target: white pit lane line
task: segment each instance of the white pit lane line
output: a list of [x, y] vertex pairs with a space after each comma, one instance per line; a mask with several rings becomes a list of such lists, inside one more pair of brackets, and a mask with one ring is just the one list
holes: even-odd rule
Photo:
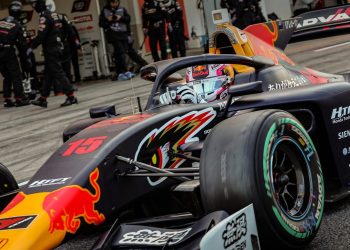
[[345, 42], [343, 43], [338, 44], [330, 46], [329, 46], [322, 48], [314, 50], [314, 52], [319, 52], [324, 51], [330, 49], [336, 48], [342, 46], [344, 46], [350, 44], [350, 42]]

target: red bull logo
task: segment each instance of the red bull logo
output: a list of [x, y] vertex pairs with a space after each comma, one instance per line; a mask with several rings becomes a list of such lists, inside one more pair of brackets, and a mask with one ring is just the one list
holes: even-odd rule
[[91, 193], [89, 190], [76, 185], [63, 187], [47, 195], [43, 203], [43, 209], [46, 211], [50, 218], [50, 225], [49, 232], [52, 233], [56, 230], [64, 230], [74, 235], [80, 227], [82, 218], [88, 224], [98, 225], [105, 221], [105, 216], [97, 211], [95, 208], [95, 204], [99, 201], [101, 193], [100, 191], [100, 187], [97, 182], [99, 175], [99, 171], [97, 167], [90, 175], [90, 184], [94, 187], [95, 194]]
[[209, 70], [208, 65], [201, 65], [193, 67], [192, 68], [192, 75], [193, 79], [203, 79], [209, 75]]
[[246, 31], [252, 34], [259, 34], [259, 38], [268, 44], [272, 46], [274, 46], [276, 41], [278, 37], [278, 29], [276, 21], [271, 23], [267, 24], [266, 23], [253, 25], [247, 27], [245, 30]]
[[[295, 63], [282, 52], [274, 47], [279, 35], [278, 30], [279, 30], [276, 21], [267, 24], [265, 23], [249, 26], [243, 31], [247, 31], [246, 34], [249, 38], [250, 43], [251, 41], [252, 48], [255, 54], [270, 58], [277, 64], [282, 60], [289, 64], [294, 65]], [[253, 34], [259, 34], [259, 37], [254, 36]], [[263, 40], [266, 44], [262, 43]]]

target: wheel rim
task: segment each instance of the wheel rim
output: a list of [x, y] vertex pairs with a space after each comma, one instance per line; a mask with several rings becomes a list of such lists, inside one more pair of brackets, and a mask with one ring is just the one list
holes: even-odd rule
[[273, 198], [279, 210], [283, 212], [289, 219], [296, 221], [304, 219], [308, 212], [312, 204], [311, 196], [313, 189], [310, 167], [303, 151], [298, 142], [291, 137], [287, 136], [283, 136], [276, 141], [272, 147], [270, 163], [269, 165], [270, 171], [271, 188], [273, 194]]

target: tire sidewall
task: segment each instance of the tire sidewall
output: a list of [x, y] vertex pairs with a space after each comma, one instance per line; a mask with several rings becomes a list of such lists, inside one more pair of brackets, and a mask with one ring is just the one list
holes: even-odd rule
[[[261, 221], [270, 223], [269, 228], [270, 232], [268, 234], [272, 237], [267, 237], [267, 241], [276, 237], [285, 244], [289, 246], [289, 242], [293, 243], [292, 247], [296, 245], [303, 245], [313, 239], [320, 225], [322, 219], [324, 204], [324, 185], [321, 167], [317, 153], [311, 139], [308, 134], [299, 122], [291, 114], [284, 112], [275, 112], [266, 118], [259, 130], [257, 142], [255, 150], [255, 173], [258, 195], [254, 204], [256, 208], [257, 219]], [[275, 145], [281, 138], [286, 136], [291, 138], [300, 148], [307, 163], [307, 167], [312, 181], [312, 192], [310, 195], [310, 205], [302, 219], [294, 220], [285, 214], [276, 203], [272, 188], [271, 172], [270, 167], [271, 153]], [[264, 223], [259, 231], [266, 230]]]

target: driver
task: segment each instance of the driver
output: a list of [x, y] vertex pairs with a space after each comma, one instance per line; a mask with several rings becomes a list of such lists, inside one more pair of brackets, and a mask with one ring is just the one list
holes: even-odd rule
[[186, 83], [179, 84], [173, 87], [167, 87], [165, 92], [161, 94], [159, 99], [161, 104], [165, 105], [175, 103], [191, 103], [195, 104], [212, 102], [216, 100], [222, 100], [227, 98], [229, 85], [233, 83], [234, 71], [231, 65], [225, 64], [213, 64], [211, 65], [200, 65], [187, 68], [186, 73]]

